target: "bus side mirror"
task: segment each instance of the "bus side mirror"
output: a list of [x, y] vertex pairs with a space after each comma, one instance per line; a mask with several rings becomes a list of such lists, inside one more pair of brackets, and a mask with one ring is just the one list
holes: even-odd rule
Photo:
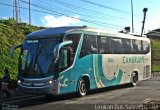
[[14, 50], [21, 47], [23, 45], [21, 44], [17, 45], [16, 45], [12, 47], [11, 46], [10, 53], [10, 57], [13, 58], [14, 56]]
[[56, 63], [58, 61], [60, 56], [60, 52], [61, 48], [67, 45], [72, 44], [72, 41], [67, 41], [63, 42], [56, 46], [54, 50], [54, 57]]
[[59, 63], [59, 68], [62, 69], [70, 66], [71, 64], [71, 53], [70, 49], [66, 47], [67, 48], [63, 47], [65, 48], [61, 48], [60, 53], [60, 63], [59, 61], [60, 65]]

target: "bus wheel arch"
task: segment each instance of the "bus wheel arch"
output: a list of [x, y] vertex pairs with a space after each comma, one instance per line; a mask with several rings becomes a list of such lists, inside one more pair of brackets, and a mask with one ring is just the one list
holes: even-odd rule
[[88, 91], [90, 88], [90, 80], [88, 76], [83, 76], [79, 78], [77, 86], [77, 95], [80, 97], [86, 96], [88, 92]]
[[139, 78], [138, 77], [138, 71], [133, 71], [131, 75], [131, 82], [132, 86], [136, 86], [138, 82]]

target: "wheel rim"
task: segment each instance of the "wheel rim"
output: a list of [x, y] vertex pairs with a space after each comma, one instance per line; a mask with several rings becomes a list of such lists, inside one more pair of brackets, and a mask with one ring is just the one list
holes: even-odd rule
[[132, 80], [134, 81], [132, 81], [133, 85], [136, 85], [138, 80], [137, 77], [137, 75], [134, 75]]
[[81, 95], [86, 95], [87, 91], [87, 89], [84, 81], [82, 80], [80, 84], [79, 91]]

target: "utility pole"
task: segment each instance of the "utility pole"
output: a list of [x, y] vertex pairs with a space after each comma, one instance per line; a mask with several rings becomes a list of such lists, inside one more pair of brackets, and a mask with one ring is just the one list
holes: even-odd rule
[[17, 0], [15, 0], [15, 16], [17, 23], [18, 21], [18, 5], [17, 7], [18, 3], [17, 5]]
[[29, 0], [29, 25], [31, 25], [31, 9], [30, 8], [31, 0]]
[[19, 22], [21, 22], [20, 9], [20, 7], [19, 0], [18, 1], [18, 14], [19, 12], [18, 17]]
[[133, 15], [133, 1], [131, 0], [131, 6], [132, 18], [132, 33], [134, 33], [134, 28]]
[[142, 23], [141, 36], [141, 38], [143, 33], [145, 21], [146, 17], [146, 13], [148, 10], [148, 8], [144, 8], [143, 10], [144, 14], [144, 17]]
[[17, 20], [16, 21], [17, 23], [21, 21], [20, 18], [21, 20], [20, 15], [20, 11], [19, 4], [19, 0], [13, 0], [13, 18]]
[[15, 10], [15, 6], [14, 8], [15, 4], [15, 0], [13, 0], [13, 19], [15, 19], [15, 13], [14, 15]]

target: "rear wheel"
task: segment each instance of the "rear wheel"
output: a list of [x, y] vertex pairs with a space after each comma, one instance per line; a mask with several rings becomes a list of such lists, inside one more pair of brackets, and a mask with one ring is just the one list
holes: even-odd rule
[[132, 82], [132, 86], [136, 86], [138, 82], [138, 74], [135, 73], [135, 71], [132, 75], [132, 80], [131, 84]]
[[82, 97], [85, 96], [86, 96], [87, 92], [87, 88], [86, 81], [84, 79], [80, 79], [79, 81], [78, 88], [78, 96]]

